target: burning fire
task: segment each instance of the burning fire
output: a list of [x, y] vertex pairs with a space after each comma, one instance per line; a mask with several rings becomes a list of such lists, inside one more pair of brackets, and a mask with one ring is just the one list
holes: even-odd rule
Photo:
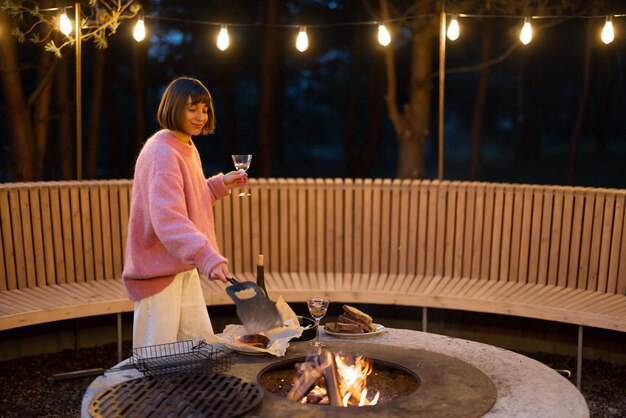
[[335, 355], [324, 349], [319, 356], [309, 359], [305, 362], [298, 365], [299, 374], [287, 398], [305, 403], [327, 404], [346, 407], [351, 406], [365, 406], [377, 404], [381, 392], [376, 393], [370, 400], [368, 397], [367, 378], [373, 369], [372, 361], [361, 356], [355, 358]]

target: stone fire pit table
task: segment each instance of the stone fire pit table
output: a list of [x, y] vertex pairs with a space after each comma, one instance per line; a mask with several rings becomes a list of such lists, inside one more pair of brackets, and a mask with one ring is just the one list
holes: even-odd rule
[[[484, 417], [549, 417], [588, 418], [589, 414], [587, 403], [576, 387], [555, 371], [537, 361], [510, 351], [480, 343], [423, 332], [399, 329], [387, 329], [386, 332], [367, 338], [352, 340], [331, 337], [322, 331], [321, 338], [329, 342], [331, 347], [351, 346], [358, 347], [360, 343], [389, 346], [389, 353], [409, 349], [421, 350], [449, 356], [473, 366], [489, 378], [494, 384], [497, 394], [496, 401]], [[82, 401], [81, 416], [85, 418], [89, 417], [89, 406], [91, 399], [104, 389], [127, 380], [143, 376], [134, 369], [114, 372], [110, 372], [94, 380], [87, 390]], [[255, 381], [257, 373], [266, 366], [282, 359], [272, 356], [248, 356], [235, 353], [232, 358], [232, 367], [229, 373], [250, 381]], [[261, 406], [246, 416], [250, 417], [275, 418], [295, 416], [293, 411], [283, 407], [287, 401], [267, 392]], [[301, 417], [333, 416], [337, 417], [346, 415], [352, 408], [336, 408], [321, 406], [309, 406], [298, 411], [297, 415]], [[287, 356], [302, 353], [304, 343], [296, 343], [288, 349]], [[381, 417], [394, 416], [393, 409], [376, 415]], [[363, 410], [358, 415], [370, 416]]]

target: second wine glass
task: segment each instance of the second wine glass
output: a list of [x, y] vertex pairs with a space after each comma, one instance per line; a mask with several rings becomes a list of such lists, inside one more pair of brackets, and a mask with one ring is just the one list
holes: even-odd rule
[[[236, 170], [243, 170], [244, 172], [248, 170], [250, 166], [252, 158], [252, 154], [236, 154], [231, 156]], [[237, 196], [250, 196], [250, 193], [246, 193], [242, 188]]]
[[324, 347], [327, 345], [319, 340], [319, 324], [320, 320], [324, 317], [327, 311], [329, 304], [329, 299], [325, 298], [308, 298], [307, 303], [308, 309], [316, 324], [316, 340], [309, 342], [309, 346], [320, 347]]

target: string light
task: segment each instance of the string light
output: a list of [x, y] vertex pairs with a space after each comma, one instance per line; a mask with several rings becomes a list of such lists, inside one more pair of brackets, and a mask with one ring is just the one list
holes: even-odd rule
[[606, 44], [613, 42], [614, 38], [614, 30], [611, 16], [607, 16], [604, 27], [603, 28], [601, 36], [601, 40]]
[[137, 22], [133, 31], [133, 36], [136, 41], [139, 42], [143, 41], [145, 39], [146, 33], [144, 21], [143, 17], [140, 17], [137, 21]]
[[224, 51], [229, 48], [230, 42], [228, 31], [226, 25], [222, 25], [219, 33], [217, 39], [217, 46], [219, 50]]
[[526, 17], [521, 31], [519, 39], [524, 45], [528, 45], [532, 40], [533, 35], [532, 34], [532, 29], [529, 17]]
[[300, 27], [299, 33], [298, 33], [296, 41], [296, 48], [298, 51], [303, 52], [307, 50], [309, 46], [308, 37], [306, 30], [306, 27]]
[[456, 15], [452, 15], [450, 23], [448, 27], [447, 34], [448, 39], [452, 41], [454, 41], [458, 39], [460, 32], [460, 30], [457, 16]]
[[387, 46], [389, 45], [391, 41], [391, 37], [389, 32], [383, 23], [378, 26], [378, 42], [383, 46]]
[[66, 36], [68, 36], [72, 31], [72, 26], [73, 26], [64, 9], [63, 12], [60, 17], [59, 22], [59, 27], [61, 32]]

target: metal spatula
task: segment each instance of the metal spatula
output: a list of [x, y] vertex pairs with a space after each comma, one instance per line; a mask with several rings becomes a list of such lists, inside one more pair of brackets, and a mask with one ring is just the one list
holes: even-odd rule
[[249, 333], [259, 333], [282, 325], [282, 320], [276, 307], [267, 297], [258, 285], [250, 281], [240, 282], [233, 278], [228, 279], [232, 285], [227, 287], [226, 291], [230, 298], [235, 302], [237, 315]]

